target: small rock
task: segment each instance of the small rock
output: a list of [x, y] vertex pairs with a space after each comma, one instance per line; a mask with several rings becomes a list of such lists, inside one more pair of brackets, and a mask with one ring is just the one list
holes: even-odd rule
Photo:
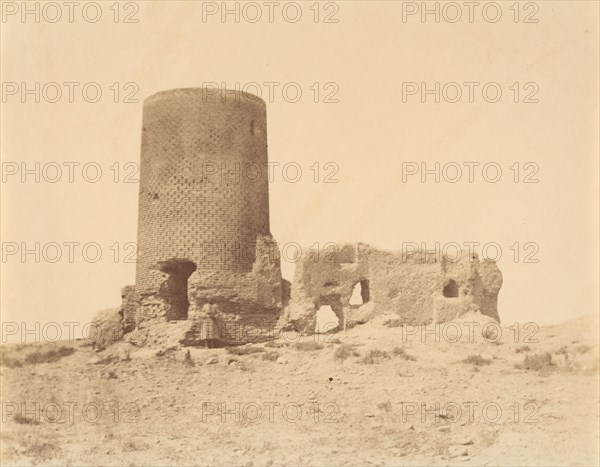
[[450, 458], [455, 458], [468, 455], [468, 449], [466, 446], [460, 445], [453, 445], [455, 446], [450, 446], [448, 450]]
[[283, 356], [280, 356], [276, 361], [277, 363], [282, 364], [287, 364], [289, 362], [287, 358]]
[[[436, 430], [442, 432], [449, 432], [450, 430], [450, 426], [448, 425], [444, 425], [436, 427]], [[463, 443], [458, 443], [461, 444]]]
[[218, 358], [216, 356], [212, 356], [214, 357], [210, 357], [207, 361], [206, 359], [205, 365], [214, 364], [218, 363]]

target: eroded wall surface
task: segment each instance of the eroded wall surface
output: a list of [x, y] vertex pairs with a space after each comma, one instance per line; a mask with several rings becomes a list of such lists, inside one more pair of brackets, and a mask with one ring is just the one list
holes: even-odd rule
[[[476, 254], [470, 254], [467, 250], [451, 258], [420, 251], [407, 253], [382, 251], [365, 244], [342, 245], [335, 254], [321, 255], [309, 250], [298, 263], [292, 285], [290, 302], [282, 317], [281, 325], [302, 332], [314, 332], [317, 322], [317, 312], [324, 306], [329, 306], [336, 316], [341, 328], [368, 321], [379, 314], [391, 312], [396, 314], [401, 323], [412, 324], [424, 324], [448, 321], [468, 312], [478, 311], [498, 321], [497, 298], [502, 282], [501, 272], [494, 262], [481, 261]], [[356, 304], [356, 289], [360, 289], [360, 303]], [[351, 300], [354, 293], [354, 304]]]

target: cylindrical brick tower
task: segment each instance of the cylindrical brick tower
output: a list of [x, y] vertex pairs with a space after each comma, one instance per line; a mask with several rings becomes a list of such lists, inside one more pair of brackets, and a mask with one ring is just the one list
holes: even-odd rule
[[266, 104], [258, 97], [234, 91], [218, 91], [200, 88], [163, 90], [144, 101], [141, 152], [136, 289], [137, 294], [157, 293], [160, 286], [167, 295], [179, 286], [166, 286], [158, 271], [174, 277], [204, 271], [242, 273], [251, 271], [255, 260], [254, 251], [258, 235], [270, 235], [268, 194]]

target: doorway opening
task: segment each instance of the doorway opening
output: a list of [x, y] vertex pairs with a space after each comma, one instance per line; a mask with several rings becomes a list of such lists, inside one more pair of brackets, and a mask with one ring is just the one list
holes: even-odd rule
[[179, 320], [187, 320], [189, 307], [188, 292], [188, 280], [190, 276], [197, 268], [196, 264], [190, 260], [174, 258], [163, 262], [159, 263], [159, 270], [168, 275], [167, 279], [161, 284], [159, 294], [165, 301], [167, 306], [166, 311], [166, 321]]
[[354, 306], [359, 306], [369, 302], [370, 298], [369, 282], [367, 279], [363, 279], [356, 283], [353, 289], [351, 297], [349, 301], [349, 305]]
[[315, 333], [325, 333], [334, 331], [343, 328], [344, 318], [344, 313], [340, 294], [330, 294], [328, 295], [321, 295], [315, 304], [316, 318]]

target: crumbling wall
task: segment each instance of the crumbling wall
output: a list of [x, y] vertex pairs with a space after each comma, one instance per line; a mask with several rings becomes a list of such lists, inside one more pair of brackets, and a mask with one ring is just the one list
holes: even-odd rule
[[[463, 251], [459, 257], [450, 258], [419, 252], [405, 253], [384, 251], [359, 243], [355, 245], [342, 245], [335, 254], [319, 255], [310, 251], [297, 263], [289, 305], [285, 310], [280, 323], [283, 328], [292, 328], [300, 332], [311, 333], [315, 331], [317, 312], [322, 304], [331, 305], [332, 301], [336, 302], [336, 308], [332, 307], [339, 319], [339, 327], [343, 328], [368, 321], [380, 314], [390, 311], [396, 313], [401, 322], [417, 324], [447, 321], [471, 311], [478, 311], [498, 321], [497, 298], [502, 282], [502, 276], [496, 264], [488, 261], [480, 261], [477, 256]], [[351, 303], [350, 298], [359, 283], [362, 295], [362, 303], [358, 306]]]
[[[135, 328], [124, 339], [137, 345], [164, 345], [168, 343], [212, 347], [265, 341], [272, 339], [284, 304], [289, 298], [289, 291], [286, 295], [286, 281], [281, 279], [279, 250], [271, 237], [259, 236], [256, 243], [255, 262], [249, 273], [202, 271], [196, 270], [189, 275], [187, 286], [188, 311], [185, 319], [169, 316], [170, 298], [167, 286], [159, 287], [159, 293], [138, 295], [129, 289], [122, 308], [127, 310], [128, 322], [133, 322]], [[163, 284], [168, 284], [171, 279], [168, 272], [163, 272]]]
[[286, 299], [283, 281], [281, 275], [279, 248], [271, 236], [259, 236], [256, 241], [255, 260], [251, 271], [247, 273], [229, 273], [197, 272], [190, 282], [190, 299], [192, 303], [192, 314], [197, 314], [206, 309], [206, 305], [211, 305], [211, 317], [218, 329], [219, 337], [222, 342], [228, 344], [236, 344], [262, 341], [272, 339], [275, 326], [280, 316], [283, 304]]
[[102, 350], [119, 341], [123, 338], [124, 333], [122, 315], [120, 309], [108, 309], [97, 312], [94, 317], [89, 328], [89, 334], [85, 337], [92, 342], [96, 350]]

